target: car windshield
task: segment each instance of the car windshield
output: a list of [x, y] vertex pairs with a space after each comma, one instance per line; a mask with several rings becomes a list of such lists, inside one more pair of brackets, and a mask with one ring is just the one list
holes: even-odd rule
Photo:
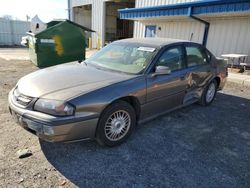
[[85, 61], [87, 64], [91, 64], [99, 68], [107, 69], [113, 71], [122, 72], [132, 74], [137, 74], [142, 72], [147, 66], [150, 63], [156, 52], [155, 48], [139, 46], [130, 46], [127, 44], [110, 44], [95, 54]]

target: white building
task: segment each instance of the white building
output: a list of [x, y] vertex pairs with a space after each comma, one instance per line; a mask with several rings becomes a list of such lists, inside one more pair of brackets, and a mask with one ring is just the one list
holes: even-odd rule
[[4, 18], [0, 18], [0, 46], [5, 46], [20, 45], [21, 40], [24, 35], [30, 30], [30, 22], [16, 20], [12, 20]]
[[73, 20], [96, 31], [92, 36], [93, 40], [93, 47], [97, 47], [98, 35], [102, 46], [107, 42], [121, 38], [125, 38], [131, 36], [139, 38], [144, 37], [164, 37], [184, 39], [193, 41], [205, 44], [217, 57], [224, 53], [242, 53], [250, 55], [250, 0], [71, 0], [72, 16]]
[[76, 22], [93, 30], [97, 32], [91, 34], [92, 36], [92, 45], [95, 49], [98, 45], [99, 42], [102, 47], [106, 43], [119, 39], [133, 37], [133, 21], [123, 20], [119, 19], [119, 14], [118, 9], [131, 8], [135, 7], [135, 0], [70, 0], [71, 20]]

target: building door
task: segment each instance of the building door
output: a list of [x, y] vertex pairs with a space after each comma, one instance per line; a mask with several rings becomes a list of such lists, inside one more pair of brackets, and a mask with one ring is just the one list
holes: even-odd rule
[[147, 27], [146, 25], [145, 32], [145, 37], [155, 37], [156, 35], [156, 26], [152, 25], [148, 25]]

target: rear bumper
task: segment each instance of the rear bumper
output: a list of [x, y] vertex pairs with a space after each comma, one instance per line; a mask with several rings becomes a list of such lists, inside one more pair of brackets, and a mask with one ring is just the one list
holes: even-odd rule
[[224, 87], [227, 81], [227, 77], [228, 77], [227, 73], [223, 74], [221, 74], [219, 75], [220, 79], [220, 83], [218, 87], [218, 90], [222, 90]]
[[9, 98], [9, 108], [10, 112], [14, 119], [20, 126], [44, 140], [51, 142], [65, 142], [81, 140], [86, 139], [95, 139], [95, 133], [98, 121], [98, 117], [92, 115], [80, 116], [75, 116], [64, 118], [66, 117], [56, 117], [52, 116], [42, 113], [38, 112], [34, 112], [34, 111], [21, 108], [15, 105], [12, 100], [12, 94], [10, 91]]

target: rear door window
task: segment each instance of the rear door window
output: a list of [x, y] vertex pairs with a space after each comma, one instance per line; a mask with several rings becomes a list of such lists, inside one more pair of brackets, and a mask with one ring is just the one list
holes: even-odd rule
[[187, 63], [188, 67], [192, 67], [200, 65], [203, 65], [208, 63], [208, 59], [205, 53], [201, 48], [194, 46], [187, 46], [186, 49], [187, 59]]

